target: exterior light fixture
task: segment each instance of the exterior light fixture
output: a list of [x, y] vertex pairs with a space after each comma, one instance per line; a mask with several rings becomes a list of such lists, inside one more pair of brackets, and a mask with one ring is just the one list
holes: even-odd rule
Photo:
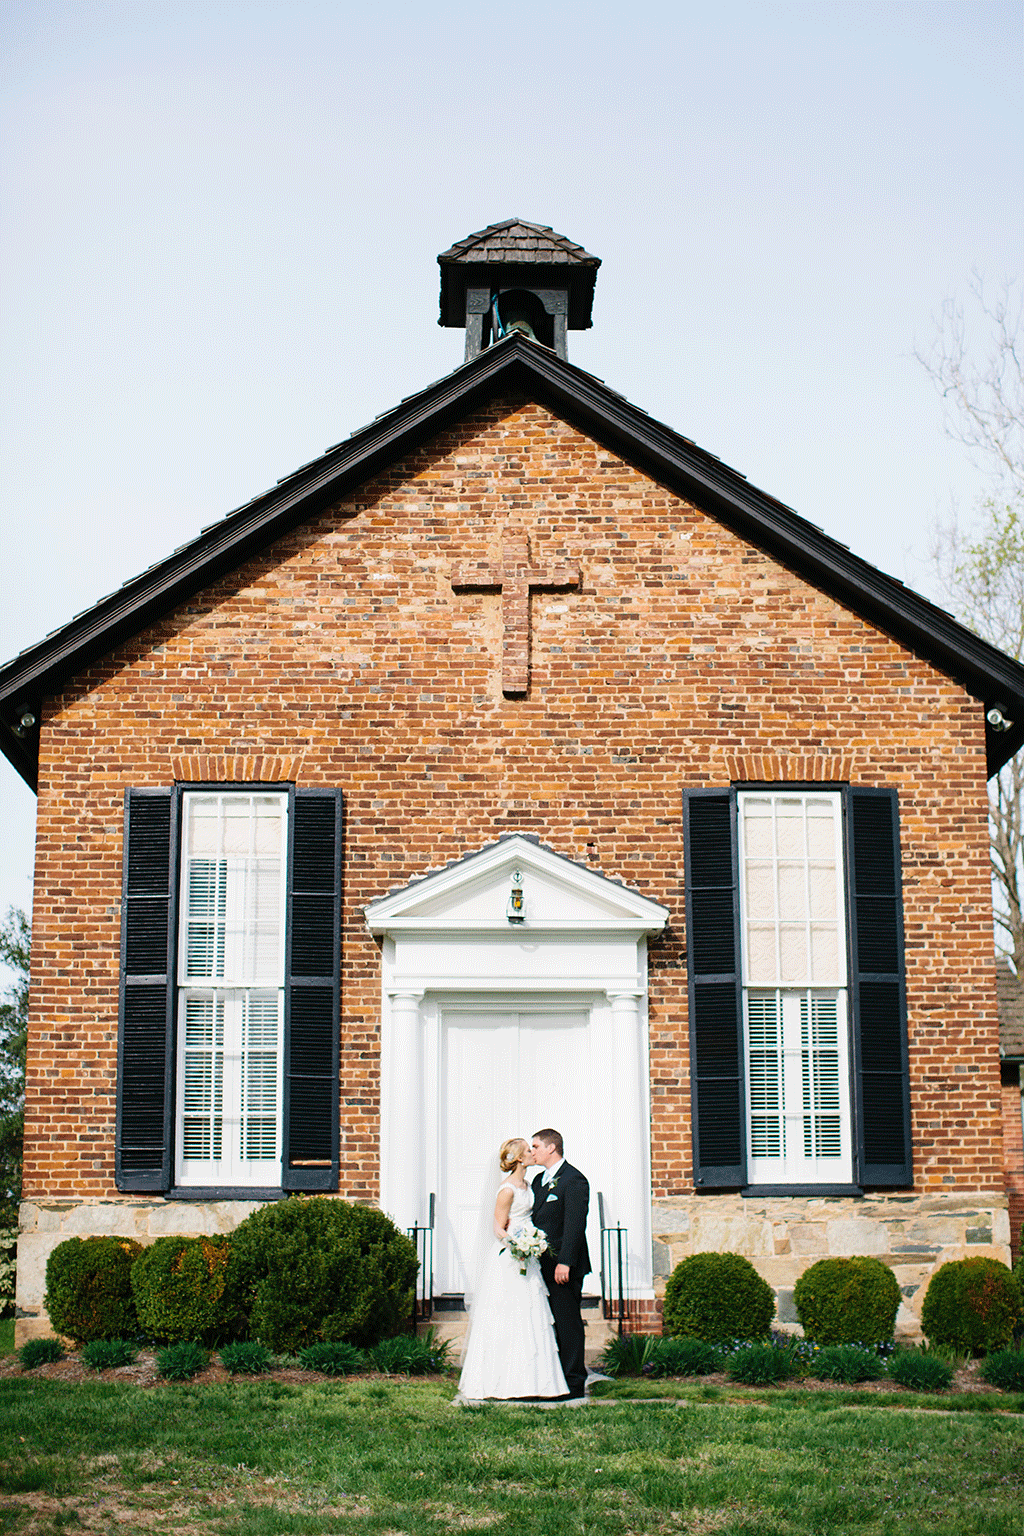
[[525, 909], [523, 889], [523, 877], [521, 871], [517, 869], [512, 872], [511, 880], [512, 884], [506, 911], [507, 917], [510, 924], [520, 924], [524, 922], [525, 916]]
[[1011, 729], [1013, 721], [1008, 719], [1000, 705], [993, 705], [986, 711], [986, 721], [990, 728], [997, 733], [1003, 733]]
[[31, 710], [23, 706], [17, 712], [17, 719], [11, 727], [12, 732], [18, 739], [23, 739], [27, 734], [37, 723], [36, 716]]

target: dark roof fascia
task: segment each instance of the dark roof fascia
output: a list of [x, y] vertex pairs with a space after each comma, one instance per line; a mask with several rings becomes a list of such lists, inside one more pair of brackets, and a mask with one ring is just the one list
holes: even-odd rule
[[689, 501], [712, 513], [728, 526], [952, 676], [987, 705], [998, 701], [1009, 708], [1015, 728], [999, 736], [987, 731], [989, 772], [995, 772], [1024, 741], [1024, 669], [909, 589], [856, 556], [738, 474], [555, 353], [515, 333], [382, 416], [202, 534], [0, 669], [0, 746], [20, 774], [35, 788], [37, 734], [20, 741], [9, 729], [15, 709], [27, 704], [38, 717], [40, 702], [78, 672], [315, 513], [499, 393], [533, 397]]

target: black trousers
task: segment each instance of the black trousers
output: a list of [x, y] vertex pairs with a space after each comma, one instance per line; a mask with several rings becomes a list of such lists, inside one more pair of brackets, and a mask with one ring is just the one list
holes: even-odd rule
[[585, 1345], [585, 1328], [581, 1314], [581, 1304], [583, 1277], [570, 1273], [568, 1281], [561, 1285], [555, 1283], [554, 1276], [555, 1263], [545, 1256], [541, 1261], [542, 1274], [547, 1286], [551, 1309], [555, 1324], [559, 1358], [570, 1396], [583, 1395], [587, 1375], [584, 1355]]

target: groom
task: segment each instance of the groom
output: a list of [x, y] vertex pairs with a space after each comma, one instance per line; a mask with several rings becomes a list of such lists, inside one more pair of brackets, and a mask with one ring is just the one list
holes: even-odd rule
[[568, 1385], [568, 1400], [582, 1400], [585, 1395], [586, 1368], [584, 1357], [585, 1332], [580, 1310], [583, 1280], [591, 1268], [585, 1234], [589, 1200], [589, 1183], [582, 1173], [564, 1161], [562, 1137], [558, 1131], [546, 1127], [533, 1137], [532, 1148], [537, 1164], [545, 1171], [534, 1179], [532, 1222], [548, 1238], [549, 1250], [539, 1259], [555, 1324], [560, 1363]]

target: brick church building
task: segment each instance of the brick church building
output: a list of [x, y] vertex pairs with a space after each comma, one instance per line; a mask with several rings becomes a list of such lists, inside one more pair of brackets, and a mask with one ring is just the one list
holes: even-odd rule
[[[985, 781], [1024, 742], [1024, 669], [567, 359], [568, 333], [589, 326], [598, 260], [553, 230], [512, 220], [469, 237], [441, 256], [441, 324], [466, 328], [465, 363], [256, 498], [0, 671], [0, 740], [39, 795], [19, 1298], [21, 1335], [42, 1330], [46, 1255], [68, 1235], [227, 1232], [260, 1203], [307, 1190], [381, 1204], [405, 1228], [435, 1218], [433, 1292], [458, 1298], [483, 1161], [504, 1137], [557, 1125], [609, 1223], [625, 1227], [634, 1315], [650, 1318], [670, 1267], [701, 1248], [743, 1252], [776, 1289], [785, 1320], [798, 1274], [823, 1254], [875, 1254], [894, 1269], [905, 1295], [899, 1327], [912, 1333], [928, 1274], [950, 1256], [1009, 1255]], [[601, 1251], [594, 1197], [590, 1251]]]

